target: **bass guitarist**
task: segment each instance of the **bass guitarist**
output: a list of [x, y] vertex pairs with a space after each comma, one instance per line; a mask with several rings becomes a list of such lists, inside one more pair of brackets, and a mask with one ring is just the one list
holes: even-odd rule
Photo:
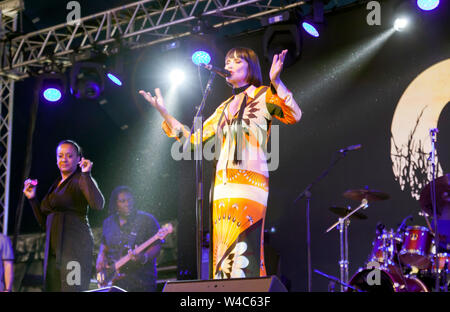
[[[108, 282], [127, 291], [136, 292], [149, 292], [156, 291], [156, 281], [157, 277], [156, 266], [156, 259], [160, 252], [161, 248], [161, 241], [157, 240], [148, 248], [139, 253], [131, 252], [137, 245], [141, 244], [156, 234], [160, 228], [158, 223], [152, 215], [146, 212], [135, 209], [134, 202], [134, 197], [130, 188], [126, 186], [118, 186], [111, 193], [109, 204], [109, 210], [110, 216], [104, 221], [102, 239], [96, 264], [97, 276], [103, 276], [99, 282], [100, 286], [106, 286]], [[123, 256], [128, 254], [132, 258], [119, 272], [115, 272], [114, 267], [114, 262], [118, 260]]]

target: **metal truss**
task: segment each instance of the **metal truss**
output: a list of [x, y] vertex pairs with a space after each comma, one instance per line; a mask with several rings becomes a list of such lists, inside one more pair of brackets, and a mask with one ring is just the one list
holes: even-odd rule
[[[8, 78], [0, 75], [0, 229], [2, 233], [6, 235], [8, 230], [9, 195], [11, 159], [12, 128], [14, 84], [14, 80]], [[17, 28], [17, 14], [0, 14], [0, 38], [4, 39], [7, 35], [9, 33], [15, 32]], [[0, 62], [3, 64], [4, 59], [8, 57], [8, 53], [10, 47], [4, 40], [0, 44], [0, 48], [2, 52]]]
[[21, 79], [27, 77], [30, 69], [34, 67], [42, 68], [43, 64], [51, 59], [55, 62], [68, 66], [72, 65], [70, 55], [97, 47], [105, 48], [108, 44], [112, 44], [119, 38], [126, 41], [130, 48], [134, 49], [190, 35], [193, 27], [200, 20], [205, 21], [216, 29], [232, 24], [260, 17], [302, 5], [306, 1], [293, 1], [287, 5], [286, 1], [266, 0], [170, 0], [164, 1], [144, 0], [73, 21], [30, 33], [11, 39], [10, 43], [12, 50], [10, 57], [2, 65], [0, 75], [7, 76], [13, 79]]

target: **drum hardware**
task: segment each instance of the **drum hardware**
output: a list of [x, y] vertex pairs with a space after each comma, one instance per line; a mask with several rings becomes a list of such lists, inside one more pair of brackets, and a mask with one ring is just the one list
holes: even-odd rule
[[397, 261], [396, 257], [398, 252], [398, 245], [397, 243], [399, 239], [398, 233], [395, 233], [393, 229], [387, 230], [383, 229], [376, 237], [372, 244], [372, 253], [369, 255], [368, 262], [378, 262], [382, 267], [387, 268], [390, 266], [395, 266]]
[[354, 287], [349, 284], [345, 283], [334, 276], [328, 275], [315, 269], [314, 272], [328, 279], [333, 283], [337, 283], [341, 285], [341, 286], [352, 290], [356, 292], [365, 292], [361, 290]]
[[[347, 206], [347, 208], [341, 207], [333, 206], [329, 208], [329, 210], [339, 216], [344, 217], [351, 213], [352, 211], [351, 206]], [[353, 214], [351, 218], [354, 219], [359, 219], [364, 220], [362, 219], [367, 219], [367, 216], [360, 212], [357, 212]]]
[[[436, 147], [438, 128], [431, 128], [430, 131], [431, 147], [430, 156], [428, 160], [431, 167], [430, 171], [432, 175], [431, 181], [429, 184], [429, 193], [428, 199], [429, 200], [425, 199], [426, 195], [426, 190], [428, 185], [421, 191], [420, 200], [423, 194], [425, 204], [430, 201], [432, 205], [424, 205], [429, 207], [432, 212], [434, 227], [433, 227], [435, 234], [435, 242], [436, 246], [440, 246], [439, 237], [439, 232], [437, 220], [438, 220], [438, 204], [436, 194], [437, 194], [436, 179], [436, 165], [437, 167], [436, 158]], [[436, 277], [435, 289], [438, 293], [440, 286], [440, 277], [438, 273]], [[434, 255], [436, 259], [437, 256], [437, 248]], [[448, 177], [447, 180], [448, 183]]]
[[[340, 271], [340, 280], [344, 283], [348, 284], [348, 267], [349, 263], [348, 258], [348, 228], [350, 224], [350, 217], [358, 212], [362, 208], [366, 209], [368, 206], [368, 200], [363, 198], [360, 205], [344, 217], [340, 218], [336, 223], [326, 230], [326, 233], [330, 232], [333, 228], [337, 227], [339, 231], [340, 237], [340, 259], [339, 263]], [[345, 292], [347, 288], [341, 284], [341, 292]]]

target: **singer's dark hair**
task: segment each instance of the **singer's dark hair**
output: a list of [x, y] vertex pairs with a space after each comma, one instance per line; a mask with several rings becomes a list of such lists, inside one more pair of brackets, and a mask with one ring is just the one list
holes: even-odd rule
[[130, 187], [124, 185], [120, 185], [113, 189], [113, 191], [112, 191], [109, 199], [108, 212], [110, 214], [114, 214], [117, 210], [117, 201], [119, 194], [123, 193], [127, 193], [131, 195], [134, 199], [134, 195]]
[[237, 47], [233, 48], [227, 52], [225, 59], [231, 58], [235, 57], [243, 59], [248, 63], [248, 74], [246, 78], [247, 82], [248, 83], [256, 87], [262, 86], [262, 78], [260, 64], [259, 59], [255, 52], [251, 49], [243, 47]]
[[77, 153], [77, 156], [81, 157], [83, 156], [82, 151], [82, 149], [79, 144], [72, 140], [70, 140], [66, 139], [59, 142], [56, 149], [57, 150], [60, 145], [64, 144], [68, 144], [72, 145], [75, 149]]

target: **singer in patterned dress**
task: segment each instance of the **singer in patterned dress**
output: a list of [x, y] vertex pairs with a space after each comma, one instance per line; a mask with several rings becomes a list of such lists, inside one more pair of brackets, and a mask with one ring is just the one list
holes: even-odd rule
[[[203, 124], [203, 145], [214, 139], [215, 149], [218, 153], [213, 190], [212, 220], [213, 224], [212, 247], [212, 262], [213, 268], [212, 277], [216, 279], [254, 277], [266, 276], [263, 245], [264, 222], [266, 213], [269, 185], [268, 181], [269, 171], [267, 155], [267, 144], [272, 122], [274, 117], [284, 123], [291, 124], [298, 122], [302, 114], [291, 93], [279, 79], [287, 49], [274, 56], [270, 72], [270, 86], [262, 86], [261, 72], [258, 58], [253, 50], [246, 48], [233, 48], [227, 54], [225, 60], [225, 69], [231, 73], [226, 79], [229, 84], [233, 86], [233, 96], [223, 102]], [[162, 127], [166, 134], [179, 140], [187, 139], [190, 133], [189, 128], [183, 125], [167, 112], [160, 90], [155, 88], [156, 97], [141, 89], [140, 94], [158, 110], [164, 119]], [[190, 138], [191, 143], [196, 143], [196, 131]]]

